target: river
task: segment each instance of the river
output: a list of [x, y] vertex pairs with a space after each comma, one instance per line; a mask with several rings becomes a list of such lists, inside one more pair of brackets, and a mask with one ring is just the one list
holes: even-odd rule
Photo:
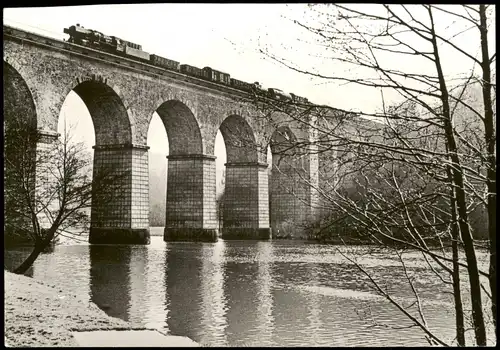
[[[51, 284], [55, 284], [73, 293], [86, 296], [110, 315], [141, 325], [160, 329], [174, 335], [187, 336], [199, 343], [208, 346], [411, 346], [428, 345], [421, 330], [413, 327], [407, 317], [377, 294], [365, 276], [339, 252], [355, 257], [383, 287], [388, 289], [399, 302], [409, 306], [415, 299], [404, 278], [404, 273], [396, 257], [383, 251], [373, 251], [367, 246], [342, 247], [291, 241], [220, 241], [216, 243], [164, 243], [161, 236], [152, 236], [150, 246], [91, 246], [85, 243], [57, 246], [52, 252], [41, 255], [27, 274]], [[433, 273], [422, 267], [419, 253], [407, 253], [409, 276], [415, 277], [429, 327], [446, 342], [454, 338], [454, 317], [452, 296], [446, 293], [449, 289]], [[5, 267], [11, 267], [20, 261], [28, 252], [19, 248], [6, 252]], [[161, 234], [162, 228], [152, 228], [152, 233]], [[479, 258], [486, 260], [486, 253]]]

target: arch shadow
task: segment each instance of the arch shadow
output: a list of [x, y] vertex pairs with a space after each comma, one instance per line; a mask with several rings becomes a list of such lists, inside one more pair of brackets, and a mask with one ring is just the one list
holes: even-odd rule
[[132, 144], [132, 133], [130, 119], [122, 97], [110, 86], [103, 82], [91, 80], [81, 82], [74, 86], [72, 90], [80, 97], [88, 109], [91, 116], [94, 127], [96, 145]]
[[226, 148], [227, 158], [227, 163], [245, 163], [258, 162], [258, 149], [255, 134], [252, 128], [244, 118], [234, 114], [227, 117], [222, 123], [219, 128], [223, 137]]
[[297, 137], [293, 131], [287, 126], [279, 126], [273, 133], [270, 140], [270, 144], [271, 152], [273, 155], [277, 154], [290, 155], [294, 153], [294, 149], [297, 144]]
[[203, 154], [203, 142], [199, 125], [191, 109], [184, 103], [178, 100], [169, 100], [164, 102], [158, 107], [156, 111], [160, 117], [165, 127], [169, 143], [169, 151], [170, 155]]
[[12, 65], [5, 61], [3, 61], [3, 76], [4, 116], [4, 125], [7, 131], [9, 127], [22, 127], [36, 130], [37, 126], [37, 117], [36, 108], [33, 96], [25, 80], [19, 72]]
[[17, 244], [30, 243], [32, 240], [30, 235], [32, 228], [30, 218], [18, 213], [30, 213], [33, 204], [26, 200], [26, 184], [31, 191], [35, 191], [36, 183], [36, 149], [40, 136], [37, 131], [37, 116], [35, 103], [31, 92], [25, 80], [13, 66], [4, 61], [3, 66], [4, 71], [3, 78], [4, 87], [3, 91], [4, 105], [3, 113], [4, 119], [4, 222], [4, 244]]

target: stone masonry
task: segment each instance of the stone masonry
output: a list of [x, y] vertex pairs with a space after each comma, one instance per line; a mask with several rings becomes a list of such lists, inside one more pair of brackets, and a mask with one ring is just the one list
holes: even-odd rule
[[[226, 185], [227, 196], [224, 207], [223, 237], [227, 239], [270, 239], [269, 184], [265, 150], [276, 126], [264, 118], [255, 105], [248, 102], [246, 94], [237, 90], [121, 57], [4, 26], [4, 67], [14, 74], [17, 82], [4, 84], [9, 91], [3, 93], [13, 97], [9, 100], [22, 99], [23, 103], [9, 103], [10, 115], [16, 115], [23, 105], [33, 106], [37, 129], [43, 133], [55, 133], [62, 105], [70, 91], [75, 91], [87, 106], [92, 117], [96, 138], [94, 150], [94, 175], [111, 168], [114, 173], [127, 173], [112, 187], [111, 196], [95, 193], [92, 201], [90, 243], [99, 244], [147, 244], [149, 240], [149, 199], [147, 133], [154, 111], [158, 112], [166, 128], [170, 146], [167, 197], [167, 214], [164, 240], [189, 240], [216, 241], [215, 166], [214, 150], [216, 133], [220, 129], [225, 141], [227, 154]], [[286, 211], [279, 220], [287, 220], [298, 211]], [[24, 90], [20, 91], [15, 87], [23, 85]], [[315, 170], [307, 168], [308, 175]]]
[[309, 133], [293, 126], [282, 126], [276, 129], [271, 138], [272, 163], [272, 173], [270, 187], [270, 220], [273, 236], [278, 237], [288, 236], [295, 237], [305, 237], [307, 233], [309, 224], [314, 220], [315, 200], [310, 183], [314, 187], [316, 175], [315, 170], [317, 155], [313, 154], [306, 149], [298, 147], [305, 137], [309, 137]]
[[91, 215], [90, 243], [107, 244], [118, 242], [132, 244], [149, 244], [149, 223], [148, 158], [147, 147], [140, 147], [129, 145], [107, 145], [105, 146], [94, 146], [94, 177], [98, 176], [99, 172], [104, 171], [109, 172], [110, 176], [117, 176], [110, 191], [99, 191], [94, 194]]
[[223, 214], [224, 222], [223, 220], [222, 239], [269, 239], [270, 237], [268, 202], [268, 183], [267, 164], [263, 163], [226, 163], [226, 177], [225, 200]]
[[168, 156], [168, 171], [166, 217], [164, 236], [165, 241], [189, 240], [196, 241], [207, 241], [212, 242], [217, 240], [217, 226], [215, 202], [215, 157], [206, 155], [195, 155], [175, 156]]

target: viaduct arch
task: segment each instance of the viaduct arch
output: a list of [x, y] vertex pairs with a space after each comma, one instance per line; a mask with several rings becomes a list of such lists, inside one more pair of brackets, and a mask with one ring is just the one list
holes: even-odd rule
[[[57, 138], [57, 122], [62, 104], [70, 91], [75, 91], [85, 103], [92, 117], [96, 136], [94, 151], [94, 174], [109, 166], [117, 171], [130, 170], [119, 196], [114, 196], [112, 201], [99, 201], [99, 194], [93, 197], [89, 243], [100, 244], [147, 244], [149, 240], [149, 194], [147, 133], [150, 121], [155, 110], [163, 122], [169, 139], [168, 178], [165, 240], [216, 241], [218, 224], [216, 215], [215, 192], [215, 159], [214, 150], [216, 132], [220, 130], [225, 140], [227, 156], [226, 171], [226, 201], [222, 234], [223, 239], [267, 239], [271, 237], [272, 226], [278, 228], [284, 220], [295, 224], [298, 215], [305, 220], [315, 216], [310, 186], [287, 196], [283, 193], [284, 176], [292, 177], [291, 184], [298, 178], [290, 172], [280, 176], [273, 170], [270, 182], [265, 150], [269, 143], [275, 152], [282, 143], [284, 124], [297, 137], [311, 138], [310, 130], [279, 115], [279, 123], [263, 118], [254, 105], [245, 101], [245, 94], [237, 90], [113, 55], [4, 26], [4, 97], [7, 101], [5, 116], [29, 115], [33, 127], [46, 137], [41, 144]], [[305, 155], [301, 161], [301, 176], [317, 182], [317, 164]], [[294, 204], [294, 210], [290, 210], [285, 203], [292, 200], [292, 195], [301, 192], [303, 205]], [[16, 105], [11, 95], [19, 94], [30, 103]], [[275, 158], [291, 161], [293, 154], [284, 154]]]

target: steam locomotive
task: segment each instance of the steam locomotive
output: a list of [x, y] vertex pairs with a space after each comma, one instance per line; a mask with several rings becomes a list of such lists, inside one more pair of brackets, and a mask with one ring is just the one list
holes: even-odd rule
[[284, 101], [291, 101], [301, 104], [309, 104], [308, 99], [291, 93], [286, 93], [279, 89], [271, 88], [264, 90], [261, 85], [257, 82], [251, 84], [237, 79], [231, 78], [229, 74], [207, 67], [201, 69], [197, 67], [185, 64], [143, 51], [141, 45], [112, 36], [109, 36], [95, 30], [85, 28], [77, 24], [64, 29], [64, 33], [69, 34], [68, 42], [108, 52], [117, 55], [123, 56], [147, 63], [164, 69], [176, 71], [191, 76], [206, 80], [223, 85], [229, 86], [233, 88], [277, 100]]

